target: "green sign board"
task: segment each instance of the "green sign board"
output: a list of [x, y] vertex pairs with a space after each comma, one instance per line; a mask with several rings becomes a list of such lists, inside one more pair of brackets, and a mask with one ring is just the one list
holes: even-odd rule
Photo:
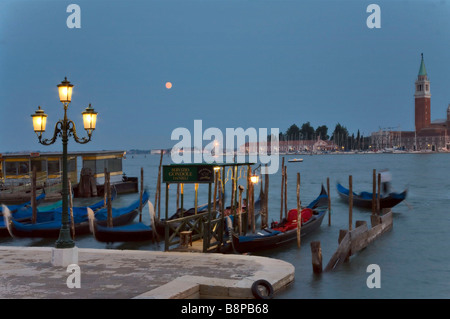
[[214, 170], [212, 165], [169, 165], [167, 166], [163, 166], [163, 182], [168, 183], [214, 183]]

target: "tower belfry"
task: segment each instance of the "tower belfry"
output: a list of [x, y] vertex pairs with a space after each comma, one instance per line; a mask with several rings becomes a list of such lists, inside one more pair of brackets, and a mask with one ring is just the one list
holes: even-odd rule
[[417, 79], [415, 82], [415, 128], [416, 132], [420, 131], [423, 128], [429, 127], [431, 122], [430, 117], [430, 102], [431, 98], [430, 87], [430, 82], [428, 79], [422, 52], [421, 57], [421, 62]]

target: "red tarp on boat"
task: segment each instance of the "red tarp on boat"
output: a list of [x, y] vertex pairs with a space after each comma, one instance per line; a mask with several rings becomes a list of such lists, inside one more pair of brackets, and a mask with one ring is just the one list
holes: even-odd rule
[[[283, 232], [293, 229], [297, 228], [297, 220], [298, 210], [296, 209], [291, 209], [288, 213], [288, 219], [278, 224], [280, 225], [271, 228], [275, 230]], [[311, 217], [312, 217], [313, 213], [312, 209], [308, 208], [304, 208], [301, 212], [302, 224], [306, 223]]]

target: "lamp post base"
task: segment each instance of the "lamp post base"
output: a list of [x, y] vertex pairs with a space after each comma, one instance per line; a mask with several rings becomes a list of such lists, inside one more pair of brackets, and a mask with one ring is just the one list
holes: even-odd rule
[[55, 244], [55, 248], [72, 248], [75, 246], [75, 242], [72, 239], [70, 233], [70, 229], [67, 228], [63, 226], [60, 231], [59, 237]]
[[78, 264], [78, 250], [77, 246], [72, 248], [63, 248], [65, 249], [57, 248], [53, 248], [52, 251], [52, 264], [53, 266], [62, 267], [66, 267], [69, 265], [74, 264]]

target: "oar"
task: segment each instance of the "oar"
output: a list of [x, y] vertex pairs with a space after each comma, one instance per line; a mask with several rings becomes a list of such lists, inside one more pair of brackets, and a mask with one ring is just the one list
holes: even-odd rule
[[414, 209], [413, 208], [413, 206], [409, 204], [406, 200], [403, 200], [403, 202], [407, 205], [410, 210]]
[[[413, 208], [413, 206], [409, 204], [406, 200], [405, 198], [403, 201], [403, 202], [406, 204], [411, 211]], [[393, 188], [391, 188], [395, 191], [393, 192], [398, 192]]]

